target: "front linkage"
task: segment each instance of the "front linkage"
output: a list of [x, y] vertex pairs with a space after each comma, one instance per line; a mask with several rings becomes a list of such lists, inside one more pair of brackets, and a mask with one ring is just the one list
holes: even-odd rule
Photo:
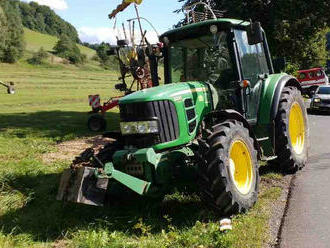
[[120, 194], [120, 191], [113, 192], [112, 188], [119, 188], [113, 186], [118, 183], [135, 192], [140, 195], [157, 196], [161, 195], [169, 189], [171, 180], [175, 174], [191, 174], [191, 168], [185, 168], [188, 170], [183, 173], [178, 172], [174, 165], [180, 161], [180, 165], [189, 157], [193, 157], [195, 153], [189, 148], [185, 148], [169, 152], [160, 153], [156, 153], [153, 148], [135, 150], [124, 150], [118, 151], [114, 154], [112, 162], [103, 163], [90, 149], [85, 151], [82, 155], [84, 159], [78, 159], [78, 162], [85, 162], [85, 165], [91, 165], [87, 161], [91, 158], [99, 164], [98, 168], [86, 166], [73, 166], [64, 172], [62, 176], [57, 199], [79, 203], [98, 206], [103, 206], [108, 193]]

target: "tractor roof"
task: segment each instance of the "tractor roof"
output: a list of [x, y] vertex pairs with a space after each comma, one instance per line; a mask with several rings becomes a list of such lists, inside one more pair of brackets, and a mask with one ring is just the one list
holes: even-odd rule
[[195, 29], [200, 27], [207, 26], [214, 24], [225, 24], [231, 26], [248, 27], [246, 26], [250, 25], [250, 22], [241, 20], [226, 18], [218, 18], [220, 19], [216, 19], [208, 20], [204, 21], [186, 25], [169, 31], [164, 33], [161, 37], [170, 36], [174, 34], [179, 32], [179, 33], [187, 31], [190, 31], [191, 29]]

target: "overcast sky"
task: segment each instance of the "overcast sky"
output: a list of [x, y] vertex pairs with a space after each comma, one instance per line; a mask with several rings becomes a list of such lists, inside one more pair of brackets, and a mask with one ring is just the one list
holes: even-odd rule
[[[67, 21], [74, 25], [78, 31], [81, 40], [92, 43], [98, 43], [104, 41], [114, 43], [115, 37], [123, 34], [119, 34], [113, 30], [114, 22], [108, 19], [108, 14], [123, 0], [33, 0], [40, 4], [47, 5], [56, 11], [57, 14]], [[180, 7], [182, 5], [176, 1], [178, 0], [144, 0], [139, 7], [140, 15], [151, 21], [159, 33], [163, 33], [169, 29], [183, 17], [183, 14], [176, 14], [172, 12]], [[127, 25], [126, 19], [135, 18], [134, 6], [130, 6], [127, 10], [118, 14], [117, 23], [117, 28], [121, 27], [121, 23], [125, 21]], [[144, 29], [148, 30], [147, 35], [149, 39], [155, 42], [156, 38], [156, 34], [149, 25], [145, 22]]]

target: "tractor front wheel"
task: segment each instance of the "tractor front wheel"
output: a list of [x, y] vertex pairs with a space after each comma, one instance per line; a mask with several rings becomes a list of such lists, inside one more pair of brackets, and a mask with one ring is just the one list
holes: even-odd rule
[[106, 121], [104, 117], [98, 114], [96, 114], [89, 117], [87, 125], [89, 130], [95, 132], [100, 132], [105, 130], [106, 128]]
[[281, 167], [284, 172], [293, 173], [304, 167], [307, 161], [308, 151], [309, 128], [308, 127], [307, 113], [301, 93], [296, 87], [285, 87], [282, 93], [278, 109], [278, 113], [275, 120], [275, 147], [277, 158], [275, 162]]
[[202, 161], [200, 165], [200, 176], [201, 196], [204, 201], [220, 213], [228, 216], [238, 212], [244, 212], [253, 206], [257, 200], [259, 183], [259, 177], [257, 157], [257, 152], [254, 146], [254, 140], [250, 137], [248, 129], [245, 128], [242, 123], [235, 120], [231, 120], [213, 126], [206, 130], [207, 136], [200, 144]]

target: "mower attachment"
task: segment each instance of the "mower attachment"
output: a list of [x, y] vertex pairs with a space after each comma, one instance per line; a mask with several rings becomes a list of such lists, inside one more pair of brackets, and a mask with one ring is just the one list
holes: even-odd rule
[[71, 202], [97, 206], [103, 206], [109, 179], [105, 178], [95, 178], [95, 168], [85, 167], [81, 167], [76, 169], [68, 169], [63, 172], [61, 179], [59, 189], [57, 197], [57, 200], [62, 200]]

